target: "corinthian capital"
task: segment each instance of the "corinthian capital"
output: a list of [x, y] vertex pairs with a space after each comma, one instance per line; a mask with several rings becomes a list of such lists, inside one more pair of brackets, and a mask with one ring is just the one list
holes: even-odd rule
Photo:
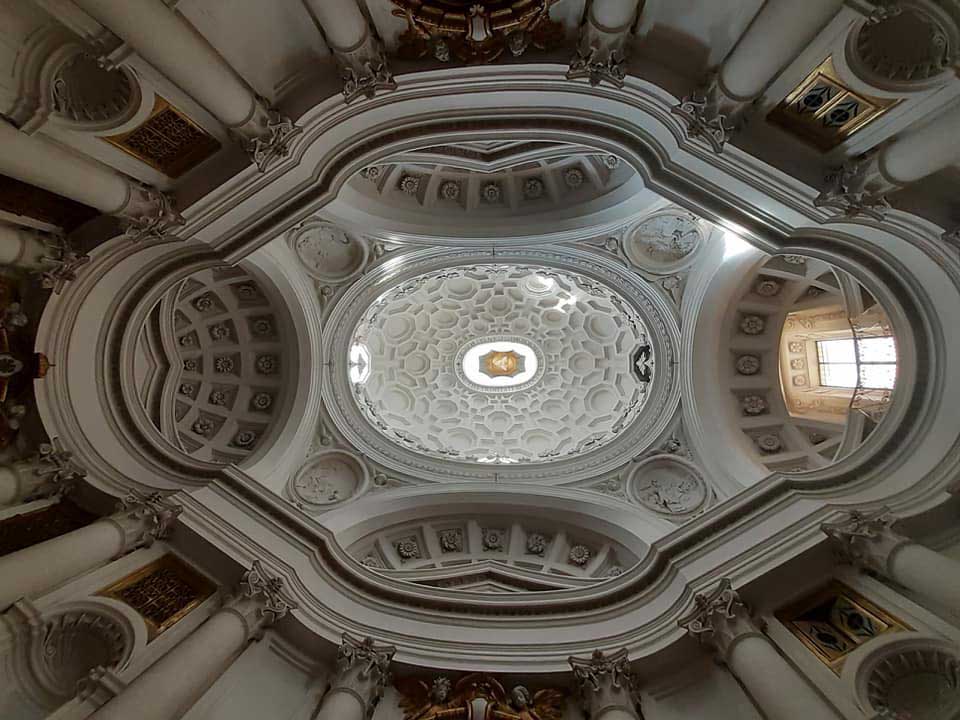
[[128, 220], [124, 235], [134, 242], [165, 238], [175, 228], [183, 225], [185, 221], [176, 208], [173, 198], [169, 195], [149, 186], [130, 182], [127, 201], [122, 209], [117, 213]]
[[870, 512], [850, 511], [845, 519], [832, 523], [825, 523], [820, 527], [834, 542], [835, 551], [839, 559], [862, 569], [867, 569], [885, 576], [889, 575], [889, 561], [896, 550], [913, 541], [891, 530], [897, 519], [886, 507]]
[[247, 635], [249, 639], [259, 639], [265, 630], [298, 606], [283, 593], [283, 583], [282, 579], [270, 573], [259, 560], [255, 560], [249, 570], [245, 572], [236, 590], [224, 605], [239, 614], [247, 625]]
[[568, 658], [577, 684], [582, 707], [591, 718], [598, 718], [608, 710], [619, 709], [640, 720], [639, 703], [634, 685], [634, 680], [629, 666], [627, 650], [625, 648], [608, 655], [597, 649], [588, 659], [573, 657]]
[[136, 548], [151, 545], [157, 540], [165, 538], [183, 509], [180, 505], [170, 502], [169, 497], [158, 493], [145, 494], [133, 489], [118, 504], [116, 512], [108, 518], [121, 532], [124, 538], [121, 554]]
[[359, 640], [344, 632], [338, 652], [336, 666], [336, 675], [330, 691], [345, 692], [354, 695], [363, 706], [368, 717], [372, 716], [373, 712], [383, 693], [385, 685], [389, 678], [389, 665], [396, 651], [395, 646], [379, 645], [370, 637]]
[[368, 29], [361, 41], [353, 47], [344, 49], [334, 48], [333, 53], [342, 70], [344, 100], [348, 103], [361, 96], [371, 98], [379, 91], [394, 90], [397, 86], [389, 69], [381, 44]]
[[753, 636], [762, 636], [762, 627], [752, 618], [748, 607], [733, 588], [729, 579], [724, 577], [716, 589], [709, 593], [700, 593], [695, 596], [695, 609], [685, 617], [680, 619], [678, 624], [699, 641], [715, 650], [720, 660], [725, 661], [733, 647], [741, 640]]

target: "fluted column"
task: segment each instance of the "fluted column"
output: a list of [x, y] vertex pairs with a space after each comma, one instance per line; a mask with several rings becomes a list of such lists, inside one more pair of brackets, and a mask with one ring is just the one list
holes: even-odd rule
[[707, 140], [716, 152], [720, 152], [746, 108], [760, 96], [777, 75], [807, 47], [815, 36], [841, 9], [844, 0], [768, 0], [751, 23], [735, 47], [707, 83], [708, 87], [701, 95], [688, 96], [673, 110], [687, 121], [690, 134]]
[[163, 236], [169, 229], [185, 222], [174, 207], [170, 198], [156, 189], [139, 184], [94, 160], [71, 152], [54, 141], [21, 132], [0, 118], [0, 173], [95, 208], [104, 213], [123, 217], [127, 222], [127, 235], [134, 240]]
[[288, 119], [282, 117], [251, 89], [205, 39], [181, 16], [160, 0], [75, 0], [76, 4], [119, 37], [147, 61], [204, 107], [236, 135], [259, 168], [264, 171], [275, 159], [288, 155], [290, 141], [300, 130]]
[[378, 645], [370, 637], [359, 640], [345, 633], [337, 655], [336, 674], [330, 688], [324, 697], [315, 720], [367, 720], [372, 714], [383, 693], [385, 685], [389, 677], [389, 665], [396, 650], [394, 646]]
[[960, 562], [927, 548], [891, 529], [897, 519], [884, 508], [871, 513], [850, 512], [845, 520], [822, 525], [822, 529], [834, 542], [837, 553], [842, 560], [862, 569], [869, 570], [890, 579], [947, 608], [956, 611], [960, 606]]
[[848, 162], [828, 175], [825, 188], [815, 201], [815, 206], [835, 209], [849, 216], [864, 215], [881, 220], [885, 211], [890, 207], [885, 195], [926, 177], [953, 164], [960, 163], [960, 144], [956, 140], [960, 126], [960, 102], [939, 114], [930, 122], [916, 129], [908, 129], [885, 145], [861, 157]]
[[570, 657], [568, 660], [572, 668], [577, 685], [582, 708], [590, 720], [642, 720], [637, 693], [629, 666], [627, 650], [625, 648], [610, 655], [605, 655], [601, 650], [596, 650], [589, 659]]
[[282, 593], [282, 581], [268, 573], [259, 561], [255, 561], [251, 569], [245, 573], [238, 589], [225, 603], [223, 607], [132, 682], [126, 689], [91, 716], [91, 720], [178, 720], [226, 670], [249, 642], [261, 638], [264, 630], [296, 607]]
[[74, 482], [86, 476], [86, 472], [72, 461], [72, 453], [50, 444], [41, 444], [37, 456], [28, 460], [18, 461], [10, 465], [0, 466], [0, 507], [22, 504], [63, 494], [70, 489]]
[[638, 6], [637, 0], [593, 0], [581, 27], [576, 55], [571, 61], [567, 75], [569, 79], [586, 78], [593, 86], [605, 81], [622, 88], [626, 74], [626, 63], [631, 30], [636, 19]]
[[183, 508], [158, 493], [147, 495], [133, 492], [120, 502], [115, 513], [84, 527], [19, 551], [0, 557], [0, 613], [21, 597], [35, 597], [78, 575], [95, 568], [136, 548], [149, 545], [166, 535]]
[[701, 642], [711, 648], [741, 682], [768, 720], [794, 720], [800, 715], [806, 720], [839, 720], [840, 716], [778, 652], [732, 587], [729, 579], [724, 579], [716, 590], [707, 594], [698, 594], [695, 599], [696, 609], [680, 621], [680, 625]]
[[341, 68], [344, 85], [343, 94], [347, 103], [361, 96], [373, 97], [377, 91], [395, 89], [396, 85], [388, 68], [381, 44], [374, 35], [355, 0], [305, 0], [323, 30], [328, 44]]

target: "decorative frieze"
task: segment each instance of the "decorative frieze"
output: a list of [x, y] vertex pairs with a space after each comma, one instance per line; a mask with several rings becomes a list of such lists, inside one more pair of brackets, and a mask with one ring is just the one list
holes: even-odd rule
[[396, 686], [399, 693], [399, 704], [404, 713], [404, 720], [431, 720], [479, 718], [495, 718], [499, 720], [560, 720], [563, 714], [564, 692], [552, 688], [533, 691], [522, 685], [516, 685], [508, 692], [499, 680], [490, 675], [475, 673], [461, 678], [454, 686], [446, 676], [439, 676], [430, 683], [417, 679], [402, 679], [397, 681]]

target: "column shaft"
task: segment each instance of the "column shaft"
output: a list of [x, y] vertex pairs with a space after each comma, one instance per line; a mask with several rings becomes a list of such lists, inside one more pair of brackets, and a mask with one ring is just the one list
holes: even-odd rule
[[138, 53], [168, 78], [180, 87], [228, 127], [236, 127], [244, 124], [254, 116], [256, 103], [253, 93], [216, 50], [179, 15], [160, 0], [76, 0], [76, 4], [130, 45]]
[[327, 693], [322, 702], [315, 720], [366, 720], [366, 707], [360, 699], [352, 693], [341, 689], [335, 688]]
[[123, 209], [129, 199], [130, 187], [127, 179], [96, 161], [74, 154], [53, 141], [23, 133], [0, 118], [0, 147], [4, 148], [0, 156], [0, 173], [39, 187], [95, 208], [105, 213], [116, 213]]
[[956, 141], [960, 133], [960, 103], [935, 117], [931, 122], [916, 130], [906, 132], [882, 150], [879, 159], [879, 167], [886, 179], [901, 185], [915, 181], [960, 161], [960, 144]]
[[92, 716], [90, 720], [175, 720], [183, 715], [218, 678], [247, 642], [247, 628], [243, 619], [235, 612], [222, 610], [215, 614], [189, 636], [139, 676], [119, 695], [110, 701]]
[[767, 86], [785, 66], [799, 55], [815, 36], [841, 8], [843, 0], [807, 0], [801, 3], [794, 0], [768, 0], [722, 65], [719, 76], [723, 91], [734, 99], [742, 101], [751, 100], [761, 94]]
[[[34, 270], [44, 268], [43, 259], [48, 251], [41, 234], [36, 231], [25, 228], [21, 228], [0, 222], [0, 264]], [[3, 490], [0, 488], [0, 505], [3, 505]]]
[[363, 40], [368, 32], [367, 23], [355, 0], [307, 0], [308, 5], [326, 34], [327, 41], [336, 50], [348, 50], [353, 48]]
[[751, 635], [738, 640], [729, 650], [726, 661], [734, 675], [739, 678], [768, 720], [794, 720], [800, 715], [806, 720], [839, 720], [839, 716], [823, 699], [780, 655], [770, 641], [760, 635]]
[[74, 531], [13, 553], [0, 557], [0, 613], [21, 597], [34, 597], [108, 561], [122, 552], [124, 545], [123, 535], [115, 525], [101, 520]]
[[942, 554], [915, 543], [909, 543], [901, 546], [894, 551], [888, 562], [890, 578], [904, 586], [945, 607], [956, 611], [960, 606], [960, 563]]
[[591, 18], [595, 24], [608, 31], [618, 31], [633, 23], [635, 19], [637, 10], [637, 0], [595, 0], [590, 7]]

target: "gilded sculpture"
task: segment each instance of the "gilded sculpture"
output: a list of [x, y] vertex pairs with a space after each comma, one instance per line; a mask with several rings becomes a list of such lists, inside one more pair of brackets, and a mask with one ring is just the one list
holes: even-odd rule
[[564, 693], [555, 689], [543, 689], [534, 693], [522, 685], [517, 685], [507, 692], [498, 680], [486, 674], [472, 674], [462, 678], [455, 685], [445, 676], [436, 677], [429, 686], [424, 680], [410, 679], [398, 681], [397, 686], [400, 693], [400, 705], [404, 712], [404, 720], [561, 720]]
[[535, 0], [519, 3], [509, 0], [390, 0], [395, 7], [393, 14], [406, 20], [408, 28], [400, 37], [399, 56], [405, 59], [420, 59], [432, 54], [434, 59], [445, 62], [455, 59], [467, 63], [489, 63], [495, 61], [506, 51], [516, 57], [523, 55], [530, 46], [540, 49], [551, 49], [560, 45], [565, 37], [562, 25], [549, 18], [549, 8], [559, 0]]

